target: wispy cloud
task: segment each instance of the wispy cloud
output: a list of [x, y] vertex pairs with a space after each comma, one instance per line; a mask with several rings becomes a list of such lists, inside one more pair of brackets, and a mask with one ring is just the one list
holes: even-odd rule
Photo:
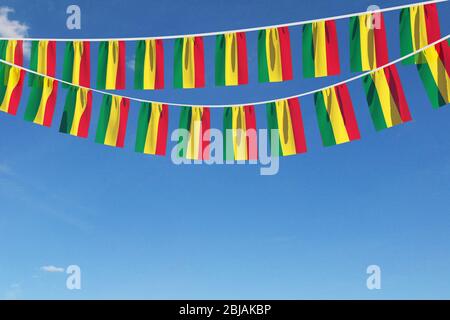
[[[28, 35], [29, 26], [25, 23], [15, 20], [10, 19], [9, 14], [14, 12], [13, 8], [2, 6], [4, 7], [0, 7], [0, 36], [5, 37], [16, 38], [20, 38], [27, 37]], [[24, 54], [28, 57], [30, 54], [30, 48], [27, 41], [24, 45]]]
[[22, 293], [22, 286], [18, 283], [14, 283], [13, 285], [12, 283], [6, 292], [5, 295], [6, 300], [19, 300]]
[[65, 272], [65, 269], [61, 267], [57, 267], [53, 265], [49, 265], [47, 266], [42, 266], [40, 269], [45, 272], [54, 273], [61, 273]]
[[134, 71], [135, 69], [135, 57], [133, 57], [133, 58], [127, 61], [127, 67], [132, 70]]

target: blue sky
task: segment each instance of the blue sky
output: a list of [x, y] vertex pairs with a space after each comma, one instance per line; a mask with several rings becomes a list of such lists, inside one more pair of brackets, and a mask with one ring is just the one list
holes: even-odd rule
[[[0, 298], [38, 299], [132, 299], [311, 299], [450, 298], [450, 146], [448, 142], [450, 109], [432, 110], [414, 66], [398, 66], [399, 70], [413, 119], [410, 123], [377, 133], [372, 125], [361, 81], [349, 84], [362, 139], [346, 145], [322, 148], [311, 96], [301, 100], [308, 150], [307, 154], [281, 159], [280, 172], [274, 176], [259, 176], [259, 166], [210, 166], [204, 165], [174, 166], [169, 157], [144, 156], [133, 152], [138, 106], [132, 103], [124, 151], [93, 143], [101, 97], [95, 94], [93, 117], [88, 141], [57, 133], [66, 93], [60, 89], [53, 127], [48, 129], [22, 121], [29, 89], [25, 89], [18, 117], [0, 114], [0, 256]], [[0, 26], [15, 26], [9, 20], [18, 20], [15, 32], [24, 33], [21, 23], [28, 26], [28, 37], [101, 37], [169, 35], [224, 30], [282, 23], [363, 11], [372, 3], [383, 7], [404, 4], [412, 1], [321, 0], [315, 1], [276, 0], [116, 1], [78, 1], [82, 14], [82, 30], [66, 30], [66, 8], [75, 1], [24, 0], [4, 1], [1, 5], [16, 10], [7, 17], [0, 15]], [[151, 99], [198, 103], [231, 103], [284, 97], [349, 78], [348, 20], [337, 21], [342, 72], [341, 76], [312, 80], [301, 77], [301, 28], [291, 28], [291, 37], [295, 80], [277, 84], [257, 84], [256, 32], [248, 35], [250, 85], [234, 88], [214, 88], [214, 38], [205, 39], [207, 89], [175, 90], [171, 88], [173, 43], [165, 42], [167, 89], [157, 92], [126, 90], [125, 94]], [[65, 268], [74, 263], [82, 269], [82, 290], [68, 291], [65, 286], [66, 274], [59, 272], [44, 272], [42, 266]], [[400, 57], [398, 34], [398, 12], [386, 14], [390, 59]], [[382, 272], [382, 290], [366, 289], [366, 267], [373, 264], [380, 265]], [[449, 4], [439, 4], [442, 33], [448, 35]], [[257, 107], [257, 127], [266, 128], [265, 107]], [[170, 108], [170, 128], [174, 130], [178, 123], [179, 109]], [[221, 129], [222, 110], [213, 110], [212, 126]], [[97, 45], [92, 48], [92, 79], [96, 78]], [[58, 46], [58, 76], [62, 73], [63, 44]], [[128, 60], [134, 57], [134, 43], [127, 47]], [[133, 73], [128, 69], [128, 88], [132, 85]]]

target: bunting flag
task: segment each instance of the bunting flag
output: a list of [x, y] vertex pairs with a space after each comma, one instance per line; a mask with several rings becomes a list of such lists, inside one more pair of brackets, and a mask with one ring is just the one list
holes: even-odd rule
[[[63, 80], [71, 83], [75, 85], [80, 85], [86, 87], [90, 87], [90, 42], [72, 41], [74, 42], [67, 42], [66, 44], [64, 61], [63, 74]], [[67, 85], [62, 85], [65, 87], [70, 87]]]
[[169, 112], [167, 104], [147, 103], [142, 103], [139, 114], [135, 151], [139, 153], [164, 156], [166, 154], [166, 150], [168, 133], [168, 128]]
[[321, 135], [324, 146], [331, 146], [361, 139], [350, 95], [346, 85], [342, 84], [331, 88], [325, 89], [315, 94], [315, 103], [318, 122]]
[[235, 33], [230, 33], [216, 36], [216, 55], [215, 72], [216, 86], [233, 86], [247, 84], [248, 80], [247, 50], [246, 43], [246, 34], [243, 32], [239, 32]]
[[303, 153], [307, 151], [306, 142], [304, 132], [303, 122], [299, 102], [297, 98], [286, 100], [281, 100], [268, 104], [266, 109], [268, 118], [269, 144], [271, 140], [272, 130], [278, 130], [280, 146], [279, 150], [272, 150], [272, 155], [275, 156], [281, 155], [286, 156]]
[[[0, 59], [7, 61], [7, 62], [15, 64], [19, 66], [23, 66], [23, 40], [0, 40]], [[0, 64], [1, 68], [9, 67], [4, 64]]]
[[224, 108], [224, 132], [223, 137], [224, 145], [224, 160], [230, 160], [242, 161], [249, 160], [257, 160], [258, 156], [257, 142], [256, 121], [254, 106], [234, 106], [236, 107]]
[[101, 108], [96, 135], [96, 142], [102, 144], [110, 146], [123, 148], [125, 139], [129, 108], [129, 99], [118, 96], [104, 95]]
[[125, 89], [126, 67], [126, 49], [124, 41], [112, 41], [104, 41], [100, 43], [99, 48], [97, 82], [97, 88], [104, 90], [121, 90]]
[[[441, 36], [438, 13], [436, 4], [428, 4], [426, 5], [418, 5], [402, 9], [400, 15], [400, 35], [401, 55], [405, 56], [414, 52], [434, 42], [439, 40]], [[422, 55], [416, 55], [403, 60], [403, 64], [414, 64], [425, 63], [419, 59], [421, 59]]]
[[163, 41], [156, 39], [150, 39], [148, 40], [141, 40], [137, 42], [135, 64], [135, 89], [145, 90], [164, 89], [164, 54]]
[[92, 92], [89, 90], [84, 88], [70, 87], [67, 94], [64, 110], [59, 131], [62, 133], [68, 134], [79, 137], [86, 138], [88, 137], [92, 108]]
[[18, 68], [14, 67], [10, 67], [0, 63], [0, 79], [6, 79], [6, 85], [0, 82], [0, 111], [11, 114], [12, 115], [16, 115], [20, 101], [25, 73], [24, 71]]
[[209, 160], [209, 142], [210, 136], [209, 132], [210, 126], [210, 110], [206, 107], [182, 107], [180, 118], [180, 129], [185, 129], [190, 133], [185, 142], [180, 135], [179, 143], [182, 143], [182, 147], [179, 151], [179, 157], [186, 158], [192, 160]]
[[388, 52], [384, 17], [382, 13], [369, 13], [359, 16], [350, 18], [350, 26], [351, 44], [350, 48], [351, 64], [351, 71], [356, 72], [367, 71], [376, 69], [388, 63]]
[[336, 25], [334, 20], [329, 20], [327, 21], [320, 21], [304, 25], [303, 30], [303, 73], [305, 78], [310, 78], [337, 75], [340, 73], [339, 53], [338, 46], [338, 41], [336, 29]]
[[174, 88], [201, 88], [205, 86], [204, 54], [204, 46], [202, 37], [187, 37], [183, 38], [175, 39], [174, 70]]
[[40, 86], [34, 86], [32, 87], [29, 99], [25, 113], [24, 118], [26, 121], [33, 122], [39, 125], [49, 127], [51, 126], [56, 103], [58, 82], [50, 78], [45, 77], [38, 82], [43, 84]]
[[258, 38], [258, 58], [259, 78], [259, 82], [278, 82], [292, 80], [293, 76], [291, 51], [289, 30], [288, 27], [280, 27], [278, 28], [273, 28], [259, 31]]
[[[55, 77], [56, 61], [56, 41], [32, 41], [31, 53], [30, 62], [30, 69], [38, 73], [52, 77]], [[44, 79], [43, 77], [35, 74], [30, 73], [28, 78], [29, 80], [29, 86], [32, 86], [38, 84], [37, 82]]]
[[433, 107], [438, 108], [450, 103], [450, 47], [446, 40], [424, 50], [420, 55], [424, 55], [422, 59], [426, 63], [417, 65], [418, 70], [421, 78]]
[[365, 91], [373, 123], [377, 131], [392, 127], [412, 120], [409, 109], [395, 64], [391, 66], [381, 69], [369, 75], [364, 76], [363, 81]]

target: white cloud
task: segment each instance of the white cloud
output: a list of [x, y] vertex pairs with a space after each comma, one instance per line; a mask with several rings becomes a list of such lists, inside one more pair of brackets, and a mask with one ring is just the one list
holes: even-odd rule
[[52, 273], [61, 273], [65, 272], [65, 269], [61, 267], [58, 267], [51, 265], [47, 266], [42, 266], [41, 269], [42, 271]]
[[135, 69], [135, 59], [133, 56], [133, 58], [127, 61], [127, 67], [132, 70], [134, 71]]
[[[9, 16], [10, 13], [14, 13], [14, 9], [9, 7], [0, 7], [0, 37], [17, 38], [23, 38], [28, 36], [28, 32], [29, 28], [25, 23], [15, 20], [11, 20]], [[28, 57], [30, 53], [30, 47], [28, 41], [24, 45], [24, 54]]]

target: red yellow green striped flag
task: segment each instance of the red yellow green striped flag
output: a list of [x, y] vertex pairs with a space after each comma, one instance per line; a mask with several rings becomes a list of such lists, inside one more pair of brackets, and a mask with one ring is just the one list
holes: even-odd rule
[[[74, 42], [67, 42], [66, 44], [64, 61], [63, 76], [63, 80], [71, 83], [75, 85], [80, 85], [86, 87], [90, 87], [90, 42], [72, 41]], [[68, 85], [64, 85], [64, 87], [68, 87]]]
[[256, 119], [254, 106], [236, 106], [224, 109], [224, 116], [223, 120], [224, 124], [224, 132], [223, 136], [224, 146], [224, 160], [230, 160], [242, 161], [249, 160], [257, 160], [258, 156], [256, 124]]
[[164, 89], [164, 56], [163, 41], [156, 39], [149, 39], [147, 40], [141, 40], [137, 42], [135, 64], [135, 89], [145, 90]]
[[216, 45], [215, 72], [216, 86], [233, 86], [247, 84], [248, 82], [247, 48], [246, 43], [246, 34], [243, 32], [239, 32], [235, 33], [231, 33], [219, 35], [216, 38]]
[[328, 21], [320, 21], [304, 25], [303, 30], [303, 73], [305, 78], [310, 78], [337, 75], [340, 73], [339, 53], [338, 46], [338, 41], [336, 29], [336, 25], [334, 20], [330, 20]]
[[92, 92], [89, 90], [84, 88], [70, 87], [67, 94], [64, 110], [59, 131], [62, 133], [68, 134], [79, 137], [86, 138], [88, 137], [92, 108]]
[[[20, 100], [21, 97], [25, 72], [21, 69], [0, 63], [0, 111], [15, 115], [16, 115]], [[21, 66], [23, 65], [23, 41], [9, 40], [0, 40], [0, 59]]]
[[151, 103], [142, 103], [139, 114], [135, 151], [139, 153], [164, 156], [166, 154], [166, 150], [168, 133], [168, 128], [169, 112], [167, 104]]
[[293, 77], [289, 27], [279, 27], [277, 28], [271, 28], [264, 30], [260, 30], [258, 36], [258, 58], [259, 82], [278, 82], [292, 80]]
[[288, 100], [281, 100], [268, 104], [266, 109], [268, 118], [269, 142], [270, 144], [271, 138], [272, 130], [278, 130], [280, 146], [279, 150], [272, 150], [272, 155], [276, 156], [280, 155], [285, 156], [293, 155], [303, 153], [307, 151], [306, 141], [305, 139], [303, 123], [299, 102], [297, 98], [293, 98]]
[[125, 89], [126, 67], [126, 47], [124, 41], [112, 41], [104, 41], [100, 43], [99, 48], [97, 82], [97, 88], [105, 90], [121, 90]]
[[350, 29], [351, 47], [350, 45], [351, 69], [352, 72], [357, 72], [373, 70], [386, 64], [389, 62], [384, 17], [382, 13], [368, 13], [360, 16], [350, 18]]
[[315, 94], [315, 103], [318, 122], [321, 135], [324, 146], [331, 146], [348, 142], [360, 139], [360, 134], [355, 115], [349, 91], [346, 85], [342, 84], [334, 87], [325, 89]]
[[40, 86], [33, 86], [31, 91], [24, 117], [25, 120], [31, 122], [44, 126], [49, 127], [51, 126], [56, 103], [58, 82], [49, 78], [45, 77], [38, 82], [43, 84]]
[[96, 135], [96, 142], [102, 144], [110, 146], [123, 148], [125, 139], [129, 108], [129, 99], [118, 96], [104, 95], [101, 108]]
[[183, 38], [175, 39], [174, 70], [174, 88], [201, 88], [205, 86], [204, 54], [204, 45], [202, 37], [187, 37]]
[[[401, 55], [405, 56], [422, 48], [434, 42], [439, 40], [441, 36], [438, 13], [436, 4], [428, 4], [426, 5], [418, 5], [403, 9], [400, 14], [400, 33]], [[424, 61], [420, 61], [422, 55], [416, 55], [403, 60], [403, 64], [413, 64], [424, 63]]]
[[205, 160], [209, 159], [209, 145], [210, 111], [208, 107], [182, 107], [181, 111], [179, 128], [187, 130], [190, 133], [185, 142], [180, 135], [179, 142], [181, 145], [179, 152], [180, 157], [192, 160]]
[[363, 81], [367, 99], [373, 123], [377, 131], [392, 127], [399, 124], [412, 120], [409, 109], [399, 76], [395, 64], [374, 72], [372, 74], [364, 76]]
[[421, 54], [423, 56], [422, 60], [426, 63], [417, 65], [418, 70], [421, 78], [433, 107], [438, 108], [450, 103], [450, 49], [447, 41], [443, 41], [435, 45], [424, 50]]
[[[56, 76], [55, 75], [56, 63], [56, 41], [32, 41], [31, 53], [30, 62], [30, 69], [38, 73], [52, 77]], [[29, 79], [29, 86], [37, 85], [36, 81], [43, 80], [44, 78], [40, 76], [31, 73], [28, 75]]]

